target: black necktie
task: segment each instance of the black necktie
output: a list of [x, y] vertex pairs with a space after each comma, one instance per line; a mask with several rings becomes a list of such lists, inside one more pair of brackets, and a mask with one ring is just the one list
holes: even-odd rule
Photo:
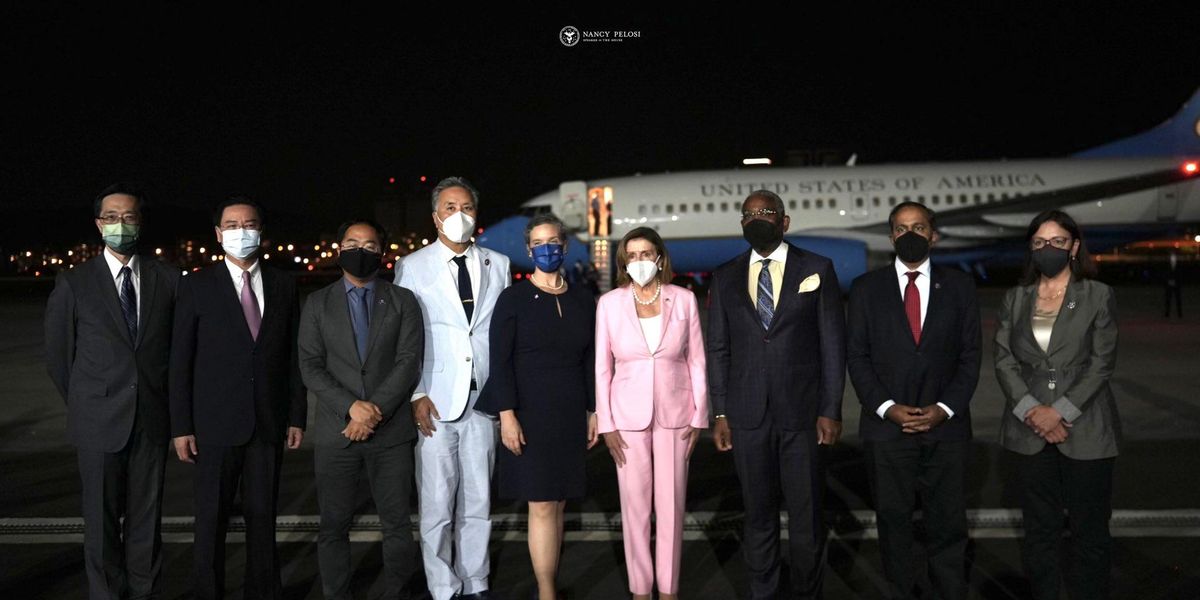
[[138, 326], [137, 317], [137, 300], [135, 291], [132, 280], [132, 272], [129, 266], [123, 266], [119, 272], [122, 279], [120, 291], [120, 299], [122, 311], [130, 336], [131, 341], [136, 343]]
[[467, 257], [465, 256], [457, 256], [452, 259], [456, 264], [458, 268], [458, 288], [459, 294], [468, 323], [471, 321], [474, 302], [470, 274], [467, 268], [466, 263]]

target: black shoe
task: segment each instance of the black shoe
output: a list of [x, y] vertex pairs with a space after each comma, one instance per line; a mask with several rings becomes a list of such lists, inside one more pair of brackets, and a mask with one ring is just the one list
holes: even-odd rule
[[456, 594], [453, 598], [464, 600], [501, 600], [501, 598], [490, 590], [485, 590], [480, 592], [471, 594]]

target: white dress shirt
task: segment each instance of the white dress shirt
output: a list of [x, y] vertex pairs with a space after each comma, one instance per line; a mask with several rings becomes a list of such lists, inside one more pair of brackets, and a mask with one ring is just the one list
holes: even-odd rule
[[122, 264], [119, 259], [115, 256], [110, 248], [106, 247], [103, 255], [109, 268], [113, 278], [119, 300], [123, 283], [120, 273], [121, 269], [125, 266], [130, 267], [134, 291], [136, 298], [136, 313], [139, 324], [140, 322], [140, 310], [142, 303], [140, 283], [140, 265], [138, 256], [134, 255], [130, 256], [129, 261], [127, 265]]
[[[262, 277], [259, 262], [256, 260], [249, 269], [252, 290], [257, 300], [260, 316], [265, 312], [265, 299], [264, 297]], [[243, 278], [243, 269], [226, 259], [224, 262], [230, 273], [239, 302], [242, 294]]]
[[762, 256], [752, 249], [749, 258], [750, 262], [748, 274], [748, 290], [753, 305], [757, 307], [758, 280], [760, 276], [762, 266], [761, 261], [768, 258], [771, 262], [768, 268], [772, 282], [774, 307], [778, 307], [785, 270], [786, 262], [789, 251], [787, 243], [781, 242], [777, 248], [768, 256]]
[[478, 297], [481, 274], [479, 258], [474, 244], [469, 245], [463, 254], [457, 254], [443, 242], [439, 239], [439, 245], [445, 260], [450, 271], [453, 282], [457, 290], [458, 282], [458, 265], [453, 259], [459, 256], [466, 256], [466, 264], [472, 287], [472, 298]]
[[653, 354], [658, 348], [661, 342], [662, 326], [662, 313], [652, 317], [642, 318], [638, 318], [650, 353]]
[[[920, 318], [923, 332], [929, 301], [931, 265], [930, 260], [927, 258], [914, 270], [920, 274], [914, 281], [920, 297]], [[909, 281], [908, 274], [911, 270], [897, 257], [894, 264], [897, 275], [900, 296], [903, 300]], [[887, 410], [896, 403], [890, 399], [880, 405], [877, 414], [881, 419], [885, 417]], [[949, 418], [954, 417], [954, 412], [944, 403], [939, 402], [938, 405], [945, 411]]]

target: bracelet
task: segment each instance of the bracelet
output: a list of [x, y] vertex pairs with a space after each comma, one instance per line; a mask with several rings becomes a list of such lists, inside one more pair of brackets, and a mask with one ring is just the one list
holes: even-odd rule
[[714, 416], [714, 420], [721, 419], [725, 419], [726, 417], [726, 415], [722, 414], [720, 415], [718, 415]]

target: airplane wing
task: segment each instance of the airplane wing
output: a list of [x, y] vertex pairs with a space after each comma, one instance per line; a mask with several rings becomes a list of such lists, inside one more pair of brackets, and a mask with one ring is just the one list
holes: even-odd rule
[[[996, 225], [989, 223], [981, 218], [986, 214], [990, 215], [1022, 213], [1039, 213], [1043, 211], [1094, 200], [1100, 200], [1139, 191], [1163, 186], [1189, 179], [1197, 174], [1178, 167], [1174, 167], [1125, 177], [1024, 195], [997, 202], [969, 205], [937, 211], [937, 227], [980, 226], [999, 229]], [[890, 233], [888, 224], [884, 222], [852, 229], [865, 232], [886, 234]]]

